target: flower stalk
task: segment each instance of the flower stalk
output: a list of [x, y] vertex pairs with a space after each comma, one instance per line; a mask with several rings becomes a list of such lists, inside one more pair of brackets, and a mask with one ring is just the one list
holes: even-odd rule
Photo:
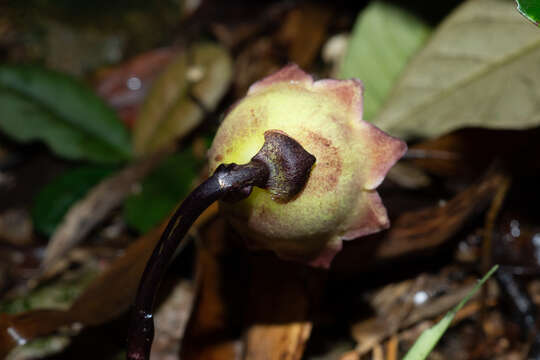
[[231, 202], [238, 201], [248, 197], [254, 185], [268, 190], [283, 202], [294, 197], [301, 191], [307, 180], [312, 167], [316, 160], [314, 156], [305, 151], [299, 143], [279, 131], [266, 131], [264, 145], [249, 163], [243, 165], [231, 164], [221, 164], [210, 177], [189, 194], [171, 218], [152, 254], [143, 273], [132, 311], [128, 337], [127, 360], [149, 359], [150, 351], [154, 335], [153, 310], [156, 294], [167, 267], [176, 249], [182, 242], [189, 229], [202, 212], [214, 202], [221, 199]]

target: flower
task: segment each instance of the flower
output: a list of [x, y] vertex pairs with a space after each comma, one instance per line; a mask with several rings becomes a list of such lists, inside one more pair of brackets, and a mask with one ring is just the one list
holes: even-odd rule
[[215, 170], [220, 163], [246, 164], [263, 147], [265, 131], [275, 130], [285, 134], [298, 142], [307, 151], [317, 158], [304, 188], [298, 195], [288, 202], [279, 201], [267, 190], [254, 188], [249, 197], [234, 204], [220, 203], [220, 209], [251, 247], [273, 250], [279, 257], [305, 262], [313, 266], [328, 267], [334, 257], [341, 249], [343, 240], [350, 240], [389, 228], [389, 222], [386, 211], [378, 194], [375, 190], [391, 167], [406, 151], [406, 144], [362, 120], [362, 83], [356, 79], [340, 80], [326, 79], [316, 81], [296, 65], [292, 64], [253, 84], [245, 97], [234, 105], [219, 128], [209, 153], [210, 170]]

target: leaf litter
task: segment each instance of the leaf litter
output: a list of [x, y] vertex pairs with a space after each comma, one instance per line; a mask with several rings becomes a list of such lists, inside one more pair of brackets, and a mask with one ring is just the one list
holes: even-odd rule
[[[400, 166], [407, 167], [383, 183], [381, 193], [393, 224], [388, 231], [348, 244], [327, 273], [277, 259], [270, 253], [247, 253], [235, 232], [211, 209], [192, 232], [197, 245], [173, 262], [159, 301], [163, 304], [158, 313], [154, 359], [197, 358], [241, 359], [401, 359], [417, 337], [470, 291], [474, 279], [487, 270], [483, 264], [501, 263], [500, 276], [456, 314], [456, 320], [432, 354], [440, 358], [511, 358], [528, 352], [534, 359], [536, 339], [526, 340], [535, 328], [530, 321], [539, 302], [536, 280], [540, 264], [536, 256], [539, 229], [534, 205], [538, 202], [537, 126], [540, 122], [535, 114], [535, 48], [540, 31], [519, 15], [511, 1], [465, 1], [440, 24], [422, 46], [429, 31], [417, 9], [377, 2], [355, 5], [301, 3], [252, 4], [243, 10], [216, 3], [217, 18], [206, 4], [189, 13], [175, 32], [176, 40], [160, 48], [150, 48], [118, 65], [101, 68], [93, 77], [96, 90], [116, 111], [114, 117], [132, 125], [128, 143], [134, 142], [139, 158], [133, 161], [130, 154], [119, 161], [122, 169], [72, 204], [53, 238], [25, 232], [25, 240], [10, 240], [1, 244], [0, 288], [4, 303], [29, 304], [34, 308], [17, 307], [16, 314], [0, 313], [0, 351], [4, 356], [22, 340], [34, 340], [50, 350], [49, 359], [83, 355], [121, 359], [127, 324], [125, 318], [146, 260], [162, 229], [159, 214], [150, 225], [138, 227], [140, 220], [128, 220], [121, 209], [130, 195], [167, 156], [154, 153], [165, 147], [167, 155], [200, 143], [218, 126], [217, 116], [245, 92], [247, 85], [291, 61], [298, 63], [323, 78], [334, 69], [319, 60], [326, 41], [336, 35], [352, 33], [349, 50], [373, 46], [359, 54], [369, 61], [375, 59], [376, 49], [390, 50], [373, 33], [373, 18], [384, 23], [380, 31], [398, 31], [411, 39], [409, 50], [393, 56], [394, 70], [365, 73], [366, 67], [349, 60], [350, 73], [365, 79], [366, 95], [370, 87], [386, 89], [368, 113], [374, 123], [410, 140], [410, 151]], [[22, 162], [55, 148], [55, 156], [73, 159], [62, 167], [72, 169], [85, 163], [61, 149], [63, 138], [43, 138], [48, 146], [18, 144], [21, 135], [4, 130], [2, 134], [16, 143], [2, 144], [2, 151], [23, 153]], [[210, 85], [185, 85], [186, 76], [201, 81], [195, 50], [207, 46], [213, 49], [200, 60], [212, 68]], [[4, 164], [4, 155], [0, 159], [0, 176], [8, 172], [16, 189], [24, 183], [17, 162]], [[83, 346], [94, 334], [91, 329], [116, 329], [115, 337], [98, 339], [104, 346]], [[0, 41], [0, 55], [13, 60], [21, 47]], [[196, 183], [205, 170], [198, 170], [181, 180], [184, 185]], [[93, 263], [93, 276], [79, 281], [75, 275]], [[136, 208], [143, 217], [146, 203], [160, 198], [150, 193]], [[56, 261], [64, 262], [46, 277], [35, 276]], [[43, 299], [30, 297], [51, 286], [58, 288]], [[44, 105], [37, 97], [24, 100], [32, 110]], [[218, 38], [212, 45], [199, 33], [201, 28]], [[10, 36], [26, 31], [7, 21]], [[79, 290], [62, 292], [67, 277]], [[514, 311], [521, 300], [529, 304], [526, 312]], [[363, 33], [352, 30], [359, 19], [364, 20]], [[168, 203], [178, 203], [183, 194], [175, 191]], [[85, 155], [87, 160], [102, 162], [104, 156]], [[170, 184], [158, 173], [155, 184]], [[37, 120], [55, 121], [36, 111]], [[265, 9], [260, 16], [249, 12], [251, 8]], [[161, 96], [169, 85], [172, 97]], [[147, 234], [134, 237], [133, 228]], [[149, 101], [155, 102], [156, 112], [150, 111]], [[44, 356], [33, 353], [19, 358]], [[204, 153], [205, 145], [192, 153]], [[64, 302], [50, 302], [59, 296]], [[103, 248], [108, 256], [98, 255]]]

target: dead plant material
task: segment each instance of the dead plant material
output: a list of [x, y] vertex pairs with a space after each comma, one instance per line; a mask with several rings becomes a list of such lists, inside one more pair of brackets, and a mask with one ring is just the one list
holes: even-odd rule
[[250, 292], [248, 298], [247, 327], [244, 338], [246, 360], [266, 359], [271, 360], [300, 360], [303, 354], [313, 326], [313, 322], [310, 316], [316, 312], [317, 304], [316, 300], [322, 298], [327, 276], [324, 271], [308, 268], [295, 263], [285, 262], [272, 255], [264, 254], [253, 254], [251, 258], [251, 271]]
[[287, 15], [277, 35], [277, 39], [278, 43], [287, 49], [289, 60], [297, 64], [302, 68], [309, 68], [315, 60], [320, 49], [327, 36], [327, 30], [333, 15], [332, 9], [326, 4], [314, 4], [306, 3], [290, 11]]
[[[475, 284], [460, 285], [448, 283], [448, 275], [444, 271], [437, 275], [421, 275], [413, 279], [394, 284], [388, 285], [376, 291], [370, 298], [369, 303], [372, 308], [376, 310], [377, 315], [361, 321], [353, 325], [351, 329], [352, 337], [358, 342], [355, 351], [361, 357], [389, 338], [393, 341], [397, 341], [397, 338], [392, 340], [400, 331], [416, 326], [426, 320], [437, 319], [443, 316], [448, 311], [456, 305], [471, 291]], [[478, 294], [471, 302], [457, 313], [453, 323], [457, 323], [476, 314], [480, 313], [483, 304]], [[486, 305], [492, 307], [497, 305], [497, 293], [492, 291], [486, 297]], [[427, 297], [425, 302], [418, 303], [414, 296], [422, 293]], [[429, 294], [436, 294], [442, 290], [446, 288], [446, 294], [431, 298]], [[397, 352], [397, 343], [393, 347]]]
[[[450, 200], [427, 208], [403, 213], [393, 220], [390, 229], [382, 233], [369, 236], [360, 241], [345, 243], [346, 250], [339, 254], [334, 261], [334, 270], [350, 272], [355, 270], [360, 271], [371, 266], [376, 262], [386, 261], [407, 255], [416, 254], [428, 250], [432, 250], [448, 241], [462, 229], [464, 225], [488, 207], [495, 193], [507, 180], [506, 176], [496, 172], [489, 172], [478, 182], [470, 186]], [[360, 263], [356, 260], [360, 257], [364, 260]]]
[[494, 161], [499, 161], [507, 172], [515, 175], [536, 173], [540, 167], [540, 160], [533, 156], [523, 156], [523, 154], [537, 154], [540, 150], [540, 128], [525, 130], [499, 130], [480, 128], [465, 128], [410, 147], [408, 155], [417, 166], [437, 175], [446, 176], [478, 176]]
[[159, 164], [168, 155], [174, 152], [176, 145], [155, 153], [125, 168], [116, 174], [102, 181], [95, 187], [82, 199], [77, 202], [68, 212], [52, 236], [46, 249], [41, 269], [44, 273], [64, 254], [79, 243], [101, 222], [108, 216], [110, 212], [121, 204], [126, 197], [130, 195], [133, 190], [134, 185]]
[[180, 357], [185, 360], [241, 359], [243, 346], [237, 334], [240, 332], [243, 309], [243, 300], [246, 295], [246, 280], [245, 262], [239, 252], [228, 241], [226, 235], [228, 227], [223, 219], [217, 218], [201, 234], [196, 261], [196, 297], [191, 316], [182, 343]]
[[[0, 314], [0, 357], [4, 356], [14, 347], [32, 339], [50, 334], [63, 327], [68, 327], [78, 323], [87, 326], [99, 325], [112, 319], [127, 311], [133, 300], [145, 265], [168, 221], [141, 237], [127, 248], [124, 254], [117, 258], [109, 268], [94, 281], [72, 305], [68, 311], [54, 310], [34, 310], [16, 315]], [[213, 205], [206, 210], [195, 223], [194, 229], [207, 221], [217, 213], [217, 205]]]

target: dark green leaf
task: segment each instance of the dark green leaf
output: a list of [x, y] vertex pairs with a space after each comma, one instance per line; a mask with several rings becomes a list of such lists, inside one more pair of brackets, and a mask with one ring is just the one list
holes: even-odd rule
[[132, 153], [129, 135], [113, 111], [89, 89], [72, 78], [63, 74], [32, 66], [12, 66], [2, 65], [0, 71], [0, 130], [19, 141], [25, 142], [39, 139], [47, 143], [56, 154], [68, 158], [110, 163], [129, 159]]
[[540, 25], [540, 2], [537, 0], [517, 0], [518, 10], [528, 19], [537, 25]]
[[152, 173], [146, 178], [139, 193], [131, 196], [126, 201], [124, 209], [124, 216], [127, 224], [144, 234], [162, 221], [172, 212], [175, 207], [189, 192], [192, 188], [193, 182], [202, 163], [192, 155], [190, 151], [185, 151], [181, 153], [173, 155], [166, 160]]
[[74, 169], [66, 172], [44, 187], [36, 197], [32, 211], [32, 217], [36, 230], [48, 236], [52, 234], [66, 213], [73, 204], [84, 196], [93, 186], [112, 173], [114, 169], [112, 167], [96, 166], [86, 166]]
[[420, 48], [431, 31], [429, 27], [408, 12], [396, 6], [379, 1], [373, 1], [359, 15], [353, 30], [349, 43], [346, 55], [340, 67], [339, 78], [359, 78], [363, 83], [365, 88], [364, 99], [364, 119], [372, 119], [386, 99], [391, 89], [413, 54]]

